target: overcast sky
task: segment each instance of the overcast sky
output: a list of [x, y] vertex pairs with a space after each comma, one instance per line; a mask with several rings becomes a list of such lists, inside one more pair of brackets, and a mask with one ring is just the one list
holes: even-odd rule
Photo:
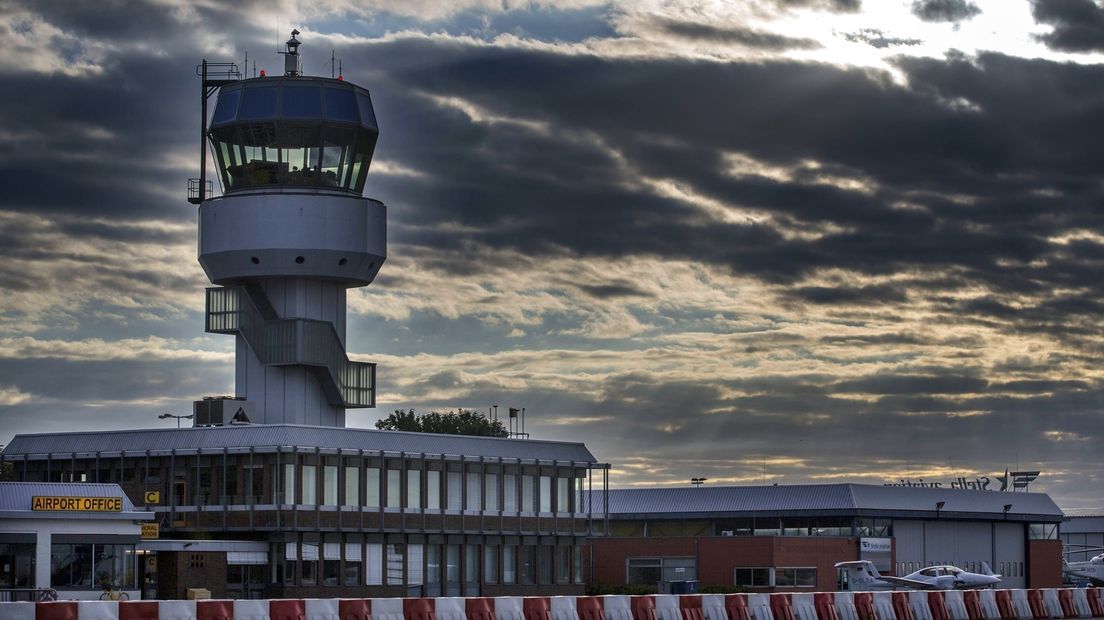
[[1103, 513], [1104, 279], [1104, 6], [1092, 0], [809, 0], [613, 2], [590, 1], [410, 0], [290, 2], [0, 0], [0, 444], [16, 433], [160, 426], [159, 412], [189, 413], [193, 398], [233, 392], [233, 338], [202, 333], [204, 275], [195, 259], [197, 210], [186, 202], [185, 180], [198, 170], [198, 62], [255, 59], [257, 68], [279, 73], [275, 43], [299, 28], [306, 73], [329, 76], [333, 49], [348, 80], [371, 89], [381, 134], [365, 194], [389, 204], [389, 257], [374, 285], [349, 292], [350, 355], [378, 363], [379, 408], [350, 412], [350, 425], [369, 426], [392, 409], [527, 407], [527, 429], [540, 438], [584, 441], [600, 460], [612, 463], [614, 485], [684, 484], [694, 475], [718, 484], [947, 480], [1019, 468], [1044, 471], [1033, 489], [1048, 491], [1067, 512]]

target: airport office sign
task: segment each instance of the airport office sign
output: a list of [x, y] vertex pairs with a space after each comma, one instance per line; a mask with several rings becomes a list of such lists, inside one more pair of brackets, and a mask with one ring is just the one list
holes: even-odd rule
[[121, 512], [123, 503], [122, 497], [82, 497], [60, 496], [32, 496], [32, 511], [57, 511], [80, 512]]
[[1040, 471], [1019, 471], [1009, 472], [1005, 470], [1004, 475], [996, 475], [992, 477], [985, 475], [976, 476], [971, 479], [961, 476], [950, 482], [942, 481], [926, 481], [922, 478], [916, 479], [903, 478], [897, 481], [883, 484], [885, 486], [921, 488], [945, 488], [967, 490], [1002, 491], [1017, 490], [1021, 489], [1027, 490], [1029, 483], [1034, 481], [1040, 475]]

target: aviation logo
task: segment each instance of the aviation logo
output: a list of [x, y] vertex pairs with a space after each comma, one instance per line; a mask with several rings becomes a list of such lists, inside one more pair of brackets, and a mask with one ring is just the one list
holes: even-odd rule
[[[961, 476], [948, 484], [946, 481], [926, 481], [921, 478], [915, 480], [906, 478], [902, 478], [895, 482], [885, 483], [884, 486], [924, 488], [947, 488], [954, 489], [1002, 491], [1027, 489], [1029, 484], [1038, 478], [1040, 471], [1019, 471], [1009, 472], [1006, 467], [1003, 475], [990, 476], [980, 475], [970, 479]], [[1000, 484], [999, 489], [992, 488], [994, 480]]]

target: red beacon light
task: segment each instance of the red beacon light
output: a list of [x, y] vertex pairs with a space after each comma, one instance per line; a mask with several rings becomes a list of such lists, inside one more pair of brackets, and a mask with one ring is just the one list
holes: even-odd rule
[[265, 77], [266, 75], [266, 73], [264, 69], [261, 69], [259, 73], [260, 78], [261, 77]]
[[337, 80], [339, 81], [343, 81], [343, 75], [338, 75]]

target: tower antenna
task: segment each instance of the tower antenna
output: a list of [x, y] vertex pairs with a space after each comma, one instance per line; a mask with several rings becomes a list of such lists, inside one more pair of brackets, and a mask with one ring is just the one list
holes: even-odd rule
[[331, 78], [335, 78], [335, 51], [332, 47], [331, 52]]

